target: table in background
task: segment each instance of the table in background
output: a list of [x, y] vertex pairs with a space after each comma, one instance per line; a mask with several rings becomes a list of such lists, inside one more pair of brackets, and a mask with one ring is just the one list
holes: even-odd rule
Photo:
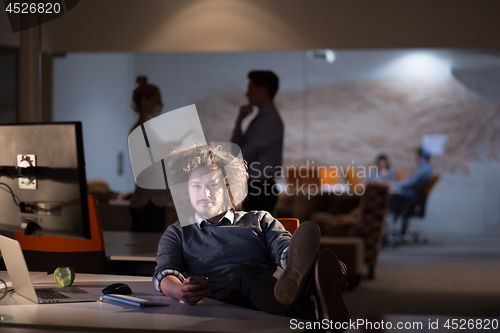
[[111, 265], [110, 271], [120, 274], [129, 275], [137, 275], [152, 276], [156, 265], [156, 259], [158, 244], [163, 233], [136, 232], [124, 231], [103, 231], [106, 255], [110, 261]]
[[[9, 293], [4, 299], [0, 300], [0, 315], [11, 318], [0, 322], [0, 332], [25, 332], [37, 330], [43, 331], [90, 332], [116, 331], [135, 332], [160, 331], [167, 332], [187, 331], [246, 332], [290, 332], [290, 318], [271, 315], [259, 311], [255, 311], [233, 306], [207, 298], [195, 306], [190, 306], [155, 293], [150, 277], [83, 274], [77, 274], [74, 286], [97, 295], [102, 295], [101, 290], [110, 283], [121, 282], [128, 284], [133, 291], [135, 296], [155, 301], [167, 302], [169, 307], [162, 307], [140, 308], [119, 303], [105, 302], [90, 302], [47, 304], [36, 304], [15, 293]], [[57, 287], [51, 275], [39, 278], [33, 281], [35, 287]]]
[[298, 192], [282, 192], [278, 198], [278, 201], [275, 208], [274, 214], [275, 218], [288, 217], [298, 218], [301, 223], [310, 219], [311, 215], [316, 212], [327, 212], [335, 215], [340, 214], [349, 214], [354, 208], [359, 207], [361, 196], [356, 194], [338, 193], [334, 191], [322, 191], [319, 192], [309, 193], [297, 191]]
[[157, 252], [158, 244], [163, 233], [138, 232], [122, 231], [103, 231], [106, 254], [111, 260], [146, 261], [155, 261]]
[[[127, 200], [99, 200], [98, 209], [103, 230], [120, 231], [130, 231], [132, 227], [132, 219], [130, 215], [130, 202]], [[167, 207], [165, 219], [165, 228], [178, 220], [175, 208], [172, 199], [167, 199]]]

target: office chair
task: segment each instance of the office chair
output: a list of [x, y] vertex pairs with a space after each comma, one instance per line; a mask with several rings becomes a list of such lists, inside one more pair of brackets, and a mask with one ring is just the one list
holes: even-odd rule
[[91, 240], [49, 236], [38, 237], [30, 235], [26, 236], [21, 233], [15, 233], [15, 238], [20, 244], [28, 267], [30, 271], [44, 271], [50, 274], [58, 267], [63, 266], [71, 266], [78, 273], [89, 273], [100, 274], [105, 273], [106, 265], [106, 260], [103, 233], [97, 208], [97, 202], [93, 195], [88, 195], [90, 227], [91, 231]]
[[278, 221], [283, 225], [285, 229], [291, 233], [292, 235], [299, 226], [299, 220], [295, 218], [277, 218]]
[[401, 213], [402, 221], [400, 236], [396, 234], [399, 232], [393, 230], [389, 230], [385, 233], [384, 242], [387, 243], [391, 243], [396, 246], [403, 242], [407, 242], [412, 241], [417, 244], [421, 239], [423, 243], [428, 243], [428, 238], [427, 236], [415, 231], [408, 231], [410, 225], [410, 221], [415, 218], [423, 219], [425, 216], [427, 199], [431, 191], [439, 179], [439, 174], [434, 174], [426, 185], [421, 193], [414, 198], [405, 205]]

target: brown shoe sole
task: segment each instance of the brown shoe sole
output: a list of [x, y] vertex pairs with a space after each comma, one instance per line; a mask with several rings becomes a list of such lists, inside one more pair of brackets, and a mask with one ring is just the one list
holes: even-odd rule
[[306, 221], [296, 230], [290, 242], [287, 260], [287, 266], [283, 273], [276, 283], [274, 290], [275, 298], [282, 304], [289, 305], [296, 301], [302, 290], [309, 274], [313, 268], [319, 248], [320, 234], [320, 229], [316, 224]]

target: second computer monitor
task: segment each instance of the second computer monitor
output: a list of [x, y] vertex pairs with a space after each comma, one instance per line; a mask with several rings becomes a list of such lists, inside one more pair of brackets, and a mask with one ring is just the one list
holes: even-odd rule
[[90, 239], [90, 232], [82, 132], [81, 122], [72, 123], [48, 123], [18, 124], [0, 125], [0, 185], [0, 222], [0, 230], [19, 232], [37, 235], [46, 235]]

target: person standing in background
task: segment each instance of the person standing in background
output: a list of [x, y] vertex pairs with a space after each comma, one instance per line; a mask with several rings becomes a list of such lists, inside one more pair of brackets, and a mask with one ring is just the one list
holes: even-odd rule
[[[249, 173], [247, 200], [243, 204], [243, 211], [262, 210], [272, 213], [278, 197], [274, 179], [275, 175], [282, 163], [284, 128], [282, 120], [273, 102], [279, 87], [279, 79], [273, 72], [257, 70], [248, 74], [249, 83], [246, 95], [249, 104], [240, 107], [231, 141], [240, 146], [243, 157], [247, 162]], [[242, 121], [251, 114], [254, 106], [258, 108], [258, 113], [243, 134], [242, 130]]]
[[[163, 232], [165, 228], [167, 199], [167, 190], [154, 190], [142, 188], [136, 185], [135, 191], [130, 198], [130, 212], [132, 219], [132, 227], [131, 231], [142, 232]], [[160, 91], [158, 87], [148, 83], [148, 77], [139, 75], [136, 79], [137, 86], [133, 92], [132, 101], [132, 109], [139, 114], [139, 118], [132, 128], [130, 132], [142, 125], [149, 120], [160, 115], [163, 107]]]

